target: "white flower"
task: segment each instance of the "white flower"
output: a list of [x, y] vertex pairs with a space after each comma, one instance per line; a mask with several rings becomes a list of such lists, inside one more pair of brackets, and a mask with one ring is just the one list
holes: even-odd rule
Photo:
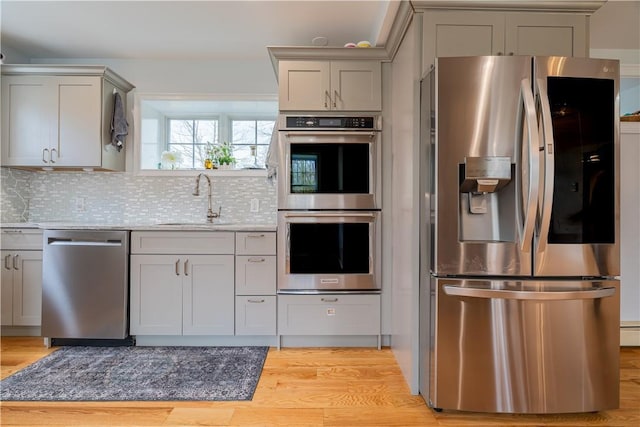
[[173, 151], [164, 151], [161, 156], [162, 163], [175, 164], [179, 162], [181, 157], [181, 153]]

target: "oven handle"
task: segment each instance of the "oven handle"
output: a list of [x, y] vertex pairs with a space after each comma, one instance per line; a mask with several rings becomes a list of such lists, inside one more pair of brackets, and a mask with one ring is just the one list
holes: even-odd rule
[[379, 135], [380, 131], [364, 131], [304, 131], [286, 132], [286, 137], [290, 140], [295, 140], [299, 142], [306, 142], [305, 140], [309, 138], [317, 138], [319, 137], [324, 139], [337, 136], [348, 138], [354, 140], [372, 140]]
[[338, 217], [343, 218], [347, 217], [368, 218], [374, 218], [376, 214], [372, 213], [348, 213], [344, 212], [336, 213], [311, 213], [308, 212], [304, 213], [289, 213], [285, 214], [285, 218], [306, 218], [313, 217], [336, 218]]

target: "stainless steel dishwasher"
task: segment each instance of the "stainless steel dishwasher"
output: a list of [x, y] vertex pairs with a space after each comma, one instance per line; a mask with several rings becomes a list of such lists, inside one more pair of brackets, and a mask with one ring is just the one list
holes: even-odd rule
[[42, 321], [42, 336], [50, 340], [49, 344], [66, 344], [80, 343], [84, 345], [99, 345], [106, 342], [123, 345], [130, 344], [128, 314], [129, 286], [129, 231], [59, 230], [45, 230], [43, 250]]

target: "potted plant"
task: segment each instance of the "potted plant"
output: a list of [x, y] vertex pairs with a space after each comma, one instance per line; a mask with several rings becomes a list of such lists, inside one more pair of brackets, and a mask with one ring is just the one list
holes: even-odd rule
[[217, 144], [213, 146], [213, 163], [218, 165], [222, 169], [227, 169], [232, 168], [235, 161], [235, 157], [233, 157], [233, 148], [230, 142], [224, 141], [224, 142]]
[[216, 169], [217, 167], [215, 163], [216, 155], [216, 146], [207, 141], [207, 146], [205, 150], [205, 154], [204, 165], [205, 169]]

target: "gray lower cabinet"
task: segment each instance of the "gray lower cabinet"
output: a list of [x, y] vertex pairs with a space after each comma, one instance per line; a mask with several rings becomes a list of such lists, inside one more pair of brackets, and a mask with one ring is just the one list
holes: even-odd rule
[[276, 289], [276, 247], [275, 232], [236, 232], [235, 281], [235, 335], [276, 335], [276, 308], [277, 304]]
[[42, 231], [34, 229], [3, 229], [1, 244], [2, 267], [0, 300], [1, 304], [0, 313], [0, 322], [2, 326], [41, 326], [42, 272]]
[[131, 335], [234, 335], [234, 232], [132, 232], [130, 320]]
[[379, 335], [381, 330], [380, 319], [380, 295], [342, 294], [328, 295], [278, 295], [278, 335]]

